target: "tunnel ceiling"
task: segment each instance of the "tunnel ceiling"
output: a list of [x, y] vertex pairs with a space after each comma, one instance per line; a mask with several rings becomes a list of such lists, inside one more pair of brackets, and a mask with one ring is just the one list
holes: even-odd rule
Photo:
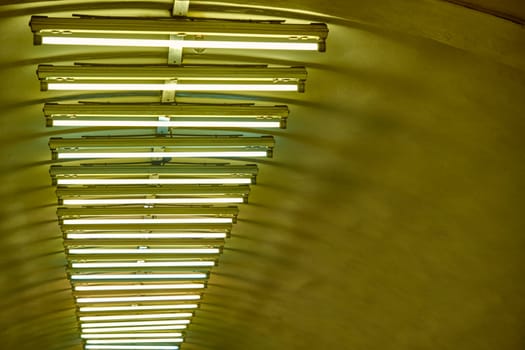
[[[293, 0], [222, 3], [192, 0], [189, 15], [212, 17], [218, 15], [240, 18], [271, 17], [328, 23], [330, 31], [326, 54], [288, 53], [220, 53], [208, 56], [213, 62], [258, 63], [308, 66], [307, 92], [299, 95], [264, 94], [235, 96], [230, 101], [253, 101], [264, 104], [288, 104], [291, 112], [286, 130], [268, 132], [276, 138], [274, 158], [259, 162], [258, 184], [251, 189], [250, 202], [240, 206], [239, 220], [212, 275], [202, 304], [188, 333], [183, 350], [220, 349], [444, 349], [524, 349], [525, 308], [523, 199], [525, 108], [525, 4], [514, 0], [373, 2]], [[51, 162], [47, 141], [53, 136], [79, 136], [92, 130], [58, 130], [44, 127], [43, 102], [74, 97], [65, 93], [40, 92], [35, 72], [39, 63], [101, 62], [106, 63], [165, 63], [165, 51], [34, 47], [28, 23], [31, 15], [68, 16], [73, 13], [90, 14], [169, 16], [170, 1], [88, 1], [20, 2], [3, 1], [0, 7], [1, 71], [2, 81], [0, 131], [2, 142], [1, 185], [2, 207], [0, 258], [1, 349], [81, 350], [71, 289], [66, 276], [62, 237], [55, 217], [56, 199], [48, 172]], [[186, 63], [203, 63], [200, 54], [184, 55]], [[197, 100], [182, 96], [183, 103]]]

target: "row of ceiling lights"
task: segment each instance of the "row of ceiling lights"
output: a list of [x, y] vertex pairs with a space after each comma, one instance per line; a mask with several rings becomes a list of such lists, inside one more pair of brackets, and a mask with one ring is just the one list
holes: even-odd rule
[[[86, 349], [115, 350], [147, 349], [171, 350], [178, 349], [207, 285], [211, 269], [215, 266], [238, 215], [237, 204], [247, 203], [250, 187], [256, 180], [257, 166], [243, 162], [242, 158], [272, 157], [274, 140], [271, 136], [254, 137], [201, 134], [190, 136], [161, 135], [161, 128], [193, 128], [197, 130], [244, 128], [285, 128], [289, 111], [287, 106], [177, 104], [164, 98], [161, 103], [45, 103], [44, 112], [48, 126], [95, 127], [105, 131], [112, 127], [132, 129], [154, 127], [158, 131], [147, 136], [127, 135], [92, 136], [77, 138], [52, 138], [49, 143], [53, 159], [70, 164], [52, 165], [50, 172], [60, 206], [57, 211], [68, 261], [68, 274], [77, 306], [81, 335]], [[35, 44], [99, 46], [167, 47], [171, 50], [194, 49], [238, 49], [324, 51], [328, 30], [325, 24], [284, 24], [279, 21], [234, 21], [181, 18], [117, 18], [86, 16], [74, 18], [53, 18], [33, 16], [30, 23]], [[70, 66], [39, 65], [38, 72], [42, 90], [167, 91], [304, 91], [306, 76], [305, 67], [215, 66], [164, 66], [84, 65]], [[238, 159], [227, 164], [216, 159]]]

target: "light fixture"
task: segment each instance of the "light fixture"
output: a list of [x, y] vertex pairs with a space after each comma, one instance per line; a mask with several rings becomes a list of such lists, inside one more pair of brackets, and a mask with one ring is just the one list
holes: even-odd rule
[[170, 254], [168, 255], [177, 254], [218, 254], [222, 251], [218, 248], [146, 248], [142, 248], [137, 248], [71, 248], [67, 249], [68, 254], [75, 255], [150, 255], [163, 255]]
[[182, 279], [180, 280], [193, 279], [205, 279], [209, 276], [205, 273], [176, 273], [154, 274], [129, 273], [127, 274], [113, 274], [74, 274], [70, 276], [71, 280], [76, 281], [89, 281], [112, 280], [155, 280], [157, 279], [162, 280], [164, 279], [175, 280]]
[[178, 337], [182, 336], [182, 333], [167, 332], [163, 333], [106, 333], [97, 333], [81, 334], [81, 339], [101, 339], [122, 338], [150, 338], [173, 337]]
[[178, 284], [131, 284], [109, 285], [105, 284], [99, 285], [75, 285], [74, 288], [75, 291], [122, 291], [145, 290], [163, 290], [196, 289], [202, 289], [206, 287], [206, 285], [202, 283], [183, 283]]
[[282, 50], [325, 51], [325, 43], [328, 33], [327, 25], [321, 23], [303, 24], [287, 24], [278, 22], [256, 21], [247, 21], [195, 19], [165, 19], [106, 17], [52, 18], [41, 16], [32, 16], [30, 23], [35, 45], [45, 44], [58, 45], [79, 45], [149, 47], [164, 47], [206, 49], [235, 49]]
[[[91, 323], [82, 323], [81, 327], [90, 327], [88, 324], [92, 325], [92, 327], [102, 327], [103, 324], [110, 324], [113, 326], [119, 324], [138, 324], [142, 325], [149, 324], [190, 324], [189, 320], [185, 319], [177, 321], [172, 319], [190, 318], [194, 315], [191, 313], [163, 313], [161, 314], [150, 314], [122, 315], [98, 316], [80, 316], [79, 318], [81, 322], [89, 321]], [[104, 322], [100, 323], [99, 321], [124, 321], [129, 320], [125, 322], [109, 322], [111, 323]], [[163, 323], [158, 323], [162, 321], [152, 321], [154, 320], [162, 320]], [[128, 321], [130, 320], [136, 320], [134, 321]]]
[[247, 157], [271, 157], [275, 140], [270, 135], [260, 137], [142, 137], [138, 138], [118, 137], [74, 138], [65, 139], [61, 138], [50, 138], [49, 145], [52, 152], [53, 159], [97, 159], [120, 158], [202, 158], [224, 157], [228, 158]]
[[126, 311], [166, 310], [187, 309], [194, 309], [198, 308], [198, 304], [162, 304], [158, 305], [137, 305], [115, 306], [105, 306], [79, 307], [79, 313], [96, 312], [103, 312]]
[[219, 185], [226, 184], [248, 184], [252, 183], [250, 178], [183, 178], [169, 179], [147, 178], [133, 178], [129, 179], [117, 178], [99, 178], [95, 179], [87, 178], [64, 178], [57, 180], [57, 185], [61, 186], [74, 185], [166, 185], [164, 184], [173, 185], [184, 185], [188, 184], [192, 185], [194, 184], [198, 185], [219, 184]]
[[178, 350], [179, 348], [178, 346], [164, 345], [156, 345], [152, 346], [144, 345], [85, 345], [85, 350]]
[[150, 225], [163, 224], [230, 224], [235, 222], [238, 211], [238, 207], [161, 207], [131, 208], [127, 207], [117, 208], [69, 208], [61, 207], [57, 209], [57, 215], [62, 225], [106, 225], [146, 224]]
[[255, 183], [257, 172], [257, 166], [252, 164], [242, 165], [237, 166], [221, 164], [196, 165], [188, 164], [167, 164], [160, 166], [151, 165], [147, 166], [122, 165], [108, 164], [101, 165], [96, 164], [77, 166], [64, 166], [52, 165], [49, 171], [54, 184], [60, 187], [73, 186], [77, 188], [81, 185], [117, 185], [121, 186], [136, 185], [234, 185]]
[[151, 225], [162, 224], [184, 224], [188, 223], [192, 224], [225, 223], [232, 223], [234, 219], [230, 218], [200, 218], [186, 218], [150, 219], [146, 218], [142, 219], [126, 219], [122, 218], [116, 219], [64, 219], [62, 222], [63, 225], [82, 225], [109, 224], [107, 225], [116, 224], [147, 224]]
[[[79, 297], [76, 299], [77, 303], [105, 303], [128, 302], [138, 302], [161, 301], [170, 301], [193, 300], [200, 300], [200, 294], [192, 294], [186, 295], [165, 295], [143, 296], [119, 297]], [[187, 314], [180, 314], [184, 316], [177, 316], [180, 317], [188, 317]], [[110, 319], [120, 319], [118, 318], [107, 318]], [[106, 317], [112, 317], [110, 316], [103, 316]]]
[[121, 199], [114, 198], [104, 199], [64, 199], [62, 202], [63, 205], [81, 205], [85, 206], [94, 205], [130, 205], [135, 204], [142, 205], [165, 204], [228, 204], [243, 203], [244, 199], [240, 197], [209, 198], [209, 197], [202, 198], [196, 197], [198, 198], [147, 198], [139, 199], [135, 198]]
[[249, 191], [249, 186], [243, 185], [226, 186], [178, 185], [136, 186], [99, 186], [95, 185], [81, 188], [61, 187], [57, 188], [56, 193], [60, 204], [68, 206], [121, 205], [189, 204], [236, 204], [246, 202]]
[[197, 127], [212, 128], [285, 128], [287, 116], [289, 112], [287, 106], [267, 106], [207, 105], [144, 104], [98, 104], [94, 103], [62, 104], [49, 103], [44, 106], [44, 112], [47, 122], [47, 126], [81, 126], [116, 127], [183, 127], [192, 128]]
[[91, 232], [106, 231], [111, 232], [120, 231], [127, 232], [146, 231], [154, 229], [157, 230], [199, 230], [222, 231], [230, 231], [233, 223], [209, 224], [204, 223], [182, 224], [184, 223], [166, 224], [158, 223], [153, 226], [151, 224], [141, 221], [140, 223], [130, 224], [118, 224], [114, 223], [110, 224], [79, 224], [61, 225], [60, 227], [63, 233], [74, 232], [86, 232], [93, 231]]
[[41, 91], [53, 90], [122, 91], [199, 91], [280, 92], [288, 91], [293, 92], [304, 92], [307, 73], [305, 67], [275, 67], [253, 66], [133, 66], [111, 65], [87, 65], [65, 66], [39, 65], [37, 73], [41, 83]]
[[227, 238], [228, 234], [227, 232], [179, 232], [181, 233], [173, 232], [163, 232], [133, 233], [121, 232], [117, 233], [66, 233], [65, 238], [69, 240], [147, 240], [155, 239], [156, 240], [187, 239], [223, 239]]
[[186, 329], [188, 325], [167, 325], [165, 326], [148, 326], [126, 327], [110, 327], [88, 328], [82, 329], [82, 333], [88, 334], [89, 333], [105, 333], [118, 332], [141, 331], [149, 331], [172, 330], [177, 330]]
[[141, 343], [179, 343], [183, 342], [183, 338], [167, 338], [147, 339], [125, 338], [120, 339], [87, 339], [85, 344], [125, 344], [132, 343], [130, 344]]
[[104, 262], [71, 262], [71, 267], [75, 269], [101, 269], [130, 268], [134, 269], [157, 268], [164, 268], [187, 267], [191, 268], [200, 267], [213, 267], [216, 263], [212, 260], [179, 260], [177, 261], [135, 261], [129, 262], [125, 261], [117, 262], [112, 261]]
[[[82, 329], [89, 328], [120, 327], [143, 326], [168, 325], [188, 325], [190, 322], [190, 320], [180, 319], [175, 319], [173, 320], [158, 320], [136, 321], [114, 322], [81, 322], [80, 325]], [[80, 316], [80, 321], [104, 321], [100, 317], [95, 315], [96, 319], [91, 319], [94, 317], [88, 316]]]

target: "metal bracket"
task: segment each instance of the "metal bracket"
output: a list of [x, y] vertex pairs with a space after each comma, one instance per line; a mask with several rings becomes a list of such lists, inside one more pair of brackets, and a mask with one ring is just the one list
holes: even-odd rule
[[[160, 157], [154, 157], [156, 158], [152, 158], [152, 164], [155, 165], [162, 165], [166, 160], [166, 158]], [[164, 147], [153, 147], [151, 151], [159, 153], [164, 151]]]
[[172, 12], [173, 16], [187, 16], [187, 15], [189, 8], [189, 0], [174, 0], [174, 3]]
[[[172, 47], [170, 44], [168, 54], [168, 65], [181, 65], [182, 63], [182, 46], [177, 46], [173, 45]], [[184, 36], [182, 35], [170, 35], [169, 38], [170, 41], [180, 40], [184, 40]]]
[[169, 85], [169, 89], [164, 90], [162, 91], [161, 100], [162, 103], [171, 103], [175, 102], [177, 79], [171, 79], [173, 80], [169, 80], [165, 81], [165, 85]]
[[[165, 126], [161, 126], [157, 127], [157, 134], [162, 135], [168, 134], [169, 130], [169, 128]], [[170, 118], [167, 116], [160, 116], [159, 115], [158, 120], [162, 122], [166, 122], [170, 121]]]
[[[182, 65], [182, 47], [174, 45], [169, 47], [168, 56], [168, 65]], [[175, 103], [176, 88], [177, 80], [173, 79], [165, 82], [165, 84], [174, 85], [170, 89], [162, 91], [161, 100], [162, 103]], [[170, 35], [170, 40], [182, 40], [184, 36], [180, 35]]]

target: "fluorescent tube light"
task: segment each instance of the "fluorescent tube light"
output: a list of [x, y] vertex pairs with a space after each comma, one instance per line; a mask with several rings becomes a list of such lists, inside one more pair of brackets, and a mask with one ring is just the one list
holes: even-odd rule
[[72, 268], [86, 269], [103, 268], [139, 268], [164, 267], [211, 267], [215, 266], [215, 261], [211, 261], [148, 261], [126, 262], [72, 262], [71, 264]]
[[139, 239], [143, 240], [156, 239], [223, 239], [227, 237], [227, 233], [223, 232], [182, 232], [180, 233], [67, 233], [65, 238], [74, 240], [93, 239], [112, 239], [110, 240], [119, 239]]
[[[39, 65], [37, 73], [41, 83], [41, 90], [107, 90], [130, 91], [288, 91], [303, 92], [307, 73], [304, 67], [286, 67], [273, 68], [257, 66], [248, 67], [244, 66], [190, 66], [186, 67], [156, 66], [137, 66], [101, 65], [94, 66], [90, 65], [62, 66]], [[176, 80], [176, 84], [168, 84], [164, 82]]]
[[[36, 44], [116, 46], [141, 47], [166, 47], [208, 49], [306, 50], [311, 51], [324, 51], [328, 30], [327, 26], [321, 23], [303, 24], [259, 21], [236, 21], [216, 19], [212, 21], [195, 19], [191, 21], [175, 18], [159, 20], [148, 18], [122, 18], [118, 17], [90, 18], [86, 17], [74, 18], [51, 18], [40, 16], [32, 16], [30, 23]], [[167, 40], [170, 35], [178, 37], [173, 40]]]
[[206, 287], [204, 283], [187, 283], [185, 284], [142, 284], [120, 285], [80, 285], [74, 286], [74, 291], [113, 291], [136, 290], [157, 290], [180, 289], [202, 289]]
[[88, 255], [92, 254], [96, 255], [113, 254], [144, 254], [148, 255], [153, 254], [216, 254], [220, 253], [220, 248], [69, 248], [67, 253], [74, 255]]
[[186, 329], [188, 325], [167, 325], [165, 326], [154, 326], [120, 327], [112, 327], [90, 328], [86, 328], [82, 329], [82, 333], [88, 334], [89, 333], [119, 332], [142, 331], [148, 331], [171, 330], [175, 330]]
[[247, 128], [253, 127], [268, 128], [285, 128], [289, 111], [287, 106], [256, 106], [248, 105], [244, 106], [223, 104], [219, 105], [165, 104], [156, 104], [88, 103], [62, 104], [48, 103], [43, 106], [48, 126], [89, 126], [112, 127], [198, 127], [213, 128], [217, 127], [232, 128], [242, 127]]
[[185, 48], [208, 49], [247, 49], [270, 50], [288, 50], [311, 51], [317, 51], [319, 45], [315, 43], [287, 42], [258, 42], [242, 41], [238, 42], [232, 41], [189, 40], [173, 40], [151, 39], [121, 39], [99, 38], [42, 36], [42, 44], [67, 45], [105, 46], [140, 47], [170, 47], [183, 49]]
[[136, 204], [140, 205], [155, 204], [230, 204], [243, 203], [244, 201], [243, 197], [230, 197], [208, 198], [203, 198], [197, 197], [195, 198], [143, 198], [137, 199], [133, 198], [121, 199], [63, 199], [63, 204], [66, 205], [129, 205]]
[[[80, 326], [82, 329], [93, 328], [116, 327], [121, 327], [144, 326], [169, 325], [188, 325], [191, 320], [177, 319], [173, 320], [138, 321], [116, 322], [81, 322]], [[89, 321], [86, 316], [81, 316], [80, 319], [82, 321]], [[99, 317], [98, 315], [94, 317]], [[97, 321], [97, 319], [92, 321]]]
[[[199, 300], [201, 295], [156, 295], [154, 296], [144, 296], [122, 297], [79, 297], [76, 299], [77, 303], [103, 303], [126, 302], [135, 302], [158, 301], [168, 301], [195, 300]], [[186, 316], [179, 316], [182, 317], [188, 317]]]
[[198, 306], [198, 304], [171, 304], [166, 305], [162, 304], [163, 305], [140, 305], [118, 306], [84, 307], [80, 307], [79, 310], [81, 313], [88, 312], [99, 312], [122, 311], [133, 311], [156, 310], [164, 310], [187, 309], [196, 309]]
[[125, 338], [120, 339], [90, 339], [86, 340], [86, 344], [111, 344], [142, 343], [179, 343], [183, 342], [183, 338], [171, 338], [145, 339]]
[[85, 348], [87, 350], [178, 350], [179, 348], [178, 346], [174, 346], [168, 345], [165, 346], [161, 345], [150, 346], [146, 345], [86, 345]]
[[[160, 137], [136, 138], [128, 137], [70, 138], [66, 139], [60, 138], [51, 138], [48, 145], [52, 151], [53, 157], [57, 159], [80, 159], [103, 158], [183, 158], [188, 157], [192, 158], [207, 157], [271, 157], [274, 144], [274, 140], [272, 136], [254, 137], [192, 137]], [[157, 148], [161, 151], [150, 151]]]
[[188, 84], [178, 83], [176, 84], [132, 83], [68, 83], [56, 82], [58, 83], [47, 83], [46, 90], [60, 90], [103, 91], [107, 90], [118, 91], [203, 91], [232, 91], [247, 92], [251, 91], [270, 92], [285, 91], [298, 92], [300, 87], [296, 84]]
[[117, 333], [111, 334], [101, 333], [85, 334], [81, 334], [81, 339], [100, 339], [123, 338], [151, 338], [174, 337], [178, 337], [182, 336], [182, 333], [168, 332], [164, 333]]
[[63, 225], [84, 225], [107, 224], [176, 224], [182, 224], [197, 223], [201, 224], [210, 223], [208, 224], [217, 223], [232, 223], [234, 219], [230, 218], [205, 218], [184, 218], [156, 219], [64, 219], [62, 222]]
[[57, 152], [57, 159], [84, 159], [103, 158], [107, 159], [118, 158], [210, 158], [217, 157], [222, 158], [253, 157], [267, 157], [268, 155], [267, 151], [233, 151], [201, 152], [197, 151], [187, 152], [167, 152], [162, 151], [158, 152], [71, 152], [65, 153], [61, 152]]
[[[165, 185], [172, 184], [176, 185], [185, 184], [189, 185], [212, 184], [251, 184], [257, 174], [257, 166], [253, 164], [239, 165], [210, 164], [206, 165], [176, 164], [167, 164], [158, 166], [152, 165], [142, 166], [107, 164], [103, 165], [95, 165], [66, 166], [54, 165], [48, 170], [55, 181], [60, 180], [67, 184], [68, 180], [72, 180], [71, 184], [86, 185], [98, 184], [103, 185], [154, 185], [161, 184]], [[56, 140], [50, 145], [52, 149], [59, 147], [64, 143], [56, 144]], [[204, 140], [208, 146], [212, 144], [212, 140]], [[73, 143], [65, 146], [75, 147]], [[77, 145], [83, 143], [74, 141]], [[75, 181], [89, 181], [84, 183]], [[92, 180], [96, 181], [94, 183], [88, 182]], [[120, 182], [110, 183], [115, 180]], [[177, 144], [180, 139], [176, 139]]]
[[199, 207], [188, 207], [178, 206], [180, 207], [175, 207], [129, 208], [125, 207], [121, 208], [69, 208], [59, 207], [57, 210], [57, 216], [63, 218], [85, 216], [89, 217], [98, 216], [108, 217], [117, 216], [170, 216], [180, 216], [184, 215], [189, 216], [209, 218], [209, 216], [236, 216], [238, 213], [238, 208], [234, 206], [222, 207], [211, 207], [207, 206]]
[[175, 185], [149, 186], [101, 186], [100, 185], [85, 187], [58, 187], [56, 191], [57, 198], [65, 205], [130, 205], [137, 204], [141, 205], [156, 204], [230, 204], [243, 203], [250, 190], [249, 186], [244, 185], [228, 186], [217, 186], [187, 185], [179, 186]]
[[[162, 313], [158, 314], [143, 314], [125, 315], [97, 316], [79, 316], [80, 321], [107, 321], [130, 320], [143, 320], [137, 322], [145, 322], [144, 320], [180, 318], [188, 317], [192, 317], [194, 315], [191, 313]], [[179, 324], [187, 324], [190, 322], [186, 320], [181, 320]], [[165, 322], [175, 322], [176, 320], [163, 321]], [[93, 325], [97, 324], [100, 325], [100, 323], [92, 323]], [[153, 322], [152, 320], [147, 322]], [[176, 323], [169, 323], [174, 324]], [[165, 323], [163, 324], [169, 324]]]
[[282, 124], [278, 121], [141, 121], [119, 120], [92, 120], [70, 119], [58, 120], [53, 118], [52, 122], [52, 126], [107, 127], [169, 127], [192, 128], [280, 128]]
[[74, 274], [69, 277], [73, 280], [85, 280], [89, 281], [96, 280], [132, 280], [139, 279], [137, 280], [158, 279], [205, 279], [209, 276], [204, 273], [181, 273], [159, 274], [151, 274], [131, 273], [129, 274]]
[[192, 184], [196, 185], [211, 184], [251, 184], [252, 180], [249, 178], [219, 178], [215, 179], [207, 178], [179, 179], [117, 179], [105, 178], [101, 179], [77, 178], [61, 178], [56, 180], [58, 185], [164, 185], [162, 184], [171, 185], [181, 185]]

